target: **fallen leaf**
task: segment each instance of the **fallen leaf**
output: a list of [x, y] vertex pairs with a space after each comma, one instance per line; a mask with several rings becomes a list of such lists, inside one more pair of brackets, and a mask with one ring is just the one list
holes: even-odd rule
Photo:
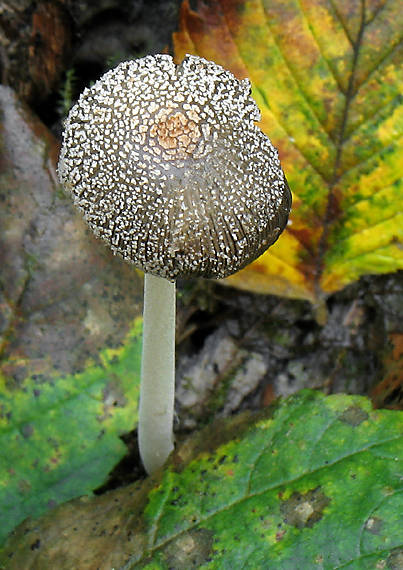
[[99, 497], [78, 499], [61, 506], [38, 520], [27, 520], [10, 537], [1, 559], [7, 570], [34, 569], [86, 570], [97, 568], [101, 570], [147, 568], [151, 569], [226, 568], [323, 568], [391, 568], [402, 550], [401, 515], [403, 506], [401, 490], [402, 448], [402, 412], [372, 410], [369, 401], [363, 397], [340, 395], [326, 397], [318, 392], [304, 391], [277, 404], [272, 410], [253, 418], [247, 415], [216, 423], [182, 445], [165, 471], [144, 482], [116, 490]]
[[177, 62], [188, 53], [200, 55], [231, 70], [240, 78], [250, 77], [253, 94], [262, 112], [261, 128], [279, 149], [281, 160], [293, 194], [293, 207], [288, 228], [275, 245], [251, 265], [228, 279], [226, 283], [250, 290], [318, 301], [366, 274], [389, 273], [403, 267], [402, 239], [403, 229], [401, 161], [402, 149], [402, 47], [403, 13], [398, 0], [363, 2], [344, 0], [335, 4], [318, 0], [303, 1], [257, 0], [221, 0], [207, 4], [199, 1], [196, 13], [186, 0], [182, 4], [179, 33], [174, 34], [174, 45]]

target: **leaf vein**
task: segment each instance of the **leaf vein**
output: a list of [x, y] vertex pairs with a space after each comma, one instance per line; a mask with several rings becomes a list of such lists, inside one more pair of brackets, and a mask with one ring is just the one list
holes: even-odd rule
[[366, 84], [372, 76], [378, 69], [379, 67], [383, 65], [387, 58], [392, 55], [396, 49], [400, 47], [403, 41], [401, 38], [399, 41], [393, 45], [390, 50], [386, 51], [383, 56], [379, 59], [371, 70], [369, 70], [367, 75], [363, 79], [356, 87], [352, 95], [352, 99], [356, 96], [361, 88], [366, 85]]
[[[316, 110], [307, 94], [303, 88], [303, 86], [295, 73], [292, 65], [283, 52], [280, 48], [276, 36], [270, 23], [270, 19], [266, 11], [262, 0], [260, 0], [262, 9], [265, 16], [266, 25], [269, 31], [286, 67], [292, 77], [299, 92], [318, 123], [322, 128], [323, 132], [327, 135], [328, 139], [335, 145], [337, 143], [333, 139], [331, 135], [327, 130], [324, 123], [320, 118]], [[301, 13], [304, 17], [304, 15], [301, 9]]]
[[345, 24], [344, 20], [341, 15], [338, 9], [337, 8], [337, 4], [332, 0], [330, 2], [331, 8], [332, 6], [333, 11], [345, 33], [346, 36], [352, 48], [354, 48], [355, 41], [353, 39], [348, 28]]
[[[392, 216], [383, 219], [377, 222], [376, 224], [354, 231], [354, 239], [370, 229], [374, 229], [384, 223], [399, 217], [401, 215], [399, 211]], [[370, 253], [375, 252], [379, 249], [379, 245], [374, 248], [365, 251], [349, 257], [348, 254], [344, 253], [343, 258], [343, 262], [348, 260], [349, 261], [359, 258]], [[337, 242], [338, 246], [344, 242], [348, 241], [351, 236], [347, 236], [345, 237], [339, 238]], [[385, 246], [390, 244], [394, 236], [390, 236], [390, 240]]]
[[[369, 116], [362, 122], [357, 125], [348, 135], [343, 141], [343, 146], [350, 141], [360, 128], [368, 122], [374, 119], [384, 111], [384, 107], [378, 107], [373, 115]], [[381, 153], [385, 150], [390, 146], [397, 142], [402, 138], [403, 134], [398, 134], [393, 140], [393, 142], [388, 143], [383, 147], [354, 165], [349, 169], [343, 172], [340, 176], [343, 176], [345, 173], [359, 165], [363, 164], [369, 160], [374, 156]], [[401, 95], [399, 94], [390, 103], [392, 104], [395, 99], [400, 99]]]
[[[288, 138], [292, 143], [294, 147], [302, 158], [323, 181], [324, 185], [328, 185], [330, 181], [325, 178], [325, 173], [318, 170], [317, 166], [312, 163], [307, 156], [303, 151], [289, 131], [286, 127], [284, 123], [280, 122], [279, 118], [273, 113], [267, 100], [264, 94], [264, 90], [259, 86], [255, 83], [253, 84], [261, 96], [266, 107], [270, 111], [280, 127], [284, 131]], [[301, 201], [304, 201], [302, 197], [300, 197]]]
[[[336, 566], [333, 567], [333, 570], [340, 570], [343, 568], [345, 568], [355, 562], [361, 561], [374, 556], [374, 555], [385, 556], [390, 554], [391, 549], [387, 549], [379, 550], [377, 549], [372, 552], [349, 560], [340, 565]], [[403, 543], [400, 545], [398, 546], [403, 546]]]
[[[305, 20], [320, 54], [324, 61], [330, 73], [338, 87], [341, 94], [346, 95], [342, 85], [338, 76], [325, 56], [320, 43], [316, 35], [309, 19], [302, 5], [301, 0], [297, 0], [302, 15]], [[345, 30], [346, 34], [347, 36], [347, 31]]]

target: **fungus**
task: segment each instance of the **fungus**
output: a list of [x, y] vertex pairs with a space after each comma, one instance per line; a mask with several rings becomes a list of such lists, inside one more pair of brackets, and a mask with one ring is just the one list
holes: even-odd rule
[[173, 448], [175, 291], [175, 283], [178, 278], [200, 277], [220, 279], [235, 273], [262, 254], [278, 237], [286, 225], [291, 204], [291, 195], [275, 149], [268, 138], [254, 123], [260, 119], [259, 109], [252, 98], [249, 79], [238, 80], [221, 66], [196, 56], [188, 56], [177, 66], [169, 55], [156, 55], [122, 63], [99, 79], [91, 88], [85, 89], [66, 120], [58, 171], [61, 182], [95, 234], [104, 240], [116, 254], [145, 272], [142, 371], [138, 428], [140, 453], [147, 472], [152, 474], [163, 464]]

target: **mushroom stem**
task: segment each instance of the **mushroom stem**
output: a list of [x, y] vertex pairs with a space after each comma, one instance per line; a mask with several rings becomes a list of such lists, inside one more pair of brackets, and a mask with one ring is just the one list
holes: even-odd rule
[[143, 340], [138, 432], [140, 455], [144, 466], [148, 474], [152, 474], [162, 466], [173, 449], [173, 424], [175, 381], [175, 282], [146, 273], [144, 284]]

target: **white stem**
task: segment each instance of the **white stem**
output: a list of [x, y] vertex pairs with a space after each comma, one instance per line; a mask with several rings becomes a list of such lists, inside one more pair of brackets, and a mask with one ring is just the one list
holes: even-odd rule
[[176, 307], [175, 284], [163, 278], [145, 274], [144, 289], [143, 332], [143, 343], [138, 432], [140, 455], [147, 473], [151, 474], [162, 466], [173, 449], [173, 425], [175, 382], [175, 315]]

